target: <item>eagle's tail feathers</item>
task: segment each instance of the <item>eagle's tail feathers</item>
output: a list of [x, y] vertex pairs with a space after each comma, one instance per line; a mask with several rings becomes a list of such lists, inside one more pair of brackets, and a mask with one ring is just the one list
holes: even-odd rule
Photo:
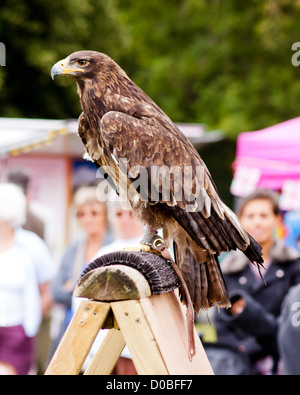
[[[194, 256], [192, 248], [186, 247], [181, 244], [178, 249], [176, 242], [174, 242], [174, 250], [177, 264], [179, 266], [186, 283], [196, 314], [202, 309], [205, 310], [209, 310], [212, 306], [217, 305], [221, 307], [230, 307], [230, 303], [224, 279], [220, 269], [217, 257], [213, 255], [209, 255], [206, 262], [198, 263]], [[183, 296], [180, 297], [185, 301]]]
[[263, 261], [264, 263], [262, 256], [262, 248], [258, 242], [249, 234], [248, 235], [250, 240], [250, 244], [244, 252], [248, 259], [259, 267], [262, 266], [263, 268]]
[[238, 228], [230, 221], [226, 215], [223, 220], [219, 218], [218, 214], [212, 206], [210, 218], [204, 218], [201, 212], [187, 212], [177, 207], [171, 207], [171, 214], [197, 244], [200, 248], [208, 251], [212, 254], [221, 252], [222, 251], [234, 250], [238, 249], [244, 252], [248, 259], [256, 265], [263, 266], [262, 250], [261, 246], [256, 242], [254, 238], [245, 231], [241, 232], [241, 226]]
[[207, 258], [207, 263], [203, 263], [206, 265], [207, 278], [208, 282], [208, 299], [211, 305], [217, 304], [221, 307], [229, 308], [231, 305], [228, 294], [226, 286], [220, 267], [217, 256], [215, 255], [209, 255], [208, 260]]

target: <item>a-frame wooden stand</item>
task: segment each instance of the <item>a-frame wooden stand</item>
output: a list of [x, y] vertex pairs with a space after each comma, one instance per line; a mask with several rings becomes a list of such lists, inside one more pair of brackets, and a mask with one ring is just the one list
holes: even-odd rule
[[93, 358], [84, 374], [89, 375], [102, 375], [111, 373], [119, 358], [123, 349], [127, 343], [134, 364], [138, 374], [165, 375], [207, 375], [214, 374], [199, 338], [195, 331], [196, 354], [190, 362], [188, 355], [188, 343], [185, 314], [176, 292], [172, 292], [144, 297], [140, 299], [109, 302], [86, 300], [82, 301], [54, 355], [46, 372], [47, 375], [76, 375], [80, 373], [85, 360], [99, 331], [103, 328], [110, 329], [96, 354]]

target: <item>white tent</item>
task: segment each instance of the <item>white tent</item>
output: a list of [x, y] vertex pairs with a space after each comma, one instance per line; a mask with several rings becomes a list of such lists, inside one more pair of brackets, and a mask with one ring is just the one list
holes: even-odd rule
[[[77, 120], [61, 120], [30, 119], [14, 118], [0, 118], [0, 156], [7, 155], [18, 155], [30, 152], [35, 152], [71, 156], [82, 156], [84, 149], [82, 144], [77, 135]], [[206, 132], [202, 124], [187, 124], [176, 124], [181, 130], [191, 141], [198, 150], [202, 146], [222, 140], [223, 136], [221, 132], [217, 131]]]
[[78, 138], [77, 133], [77, 121], [66, 121], [54, 120], [32, 119], [9, 118], [0, 118], [0, 156], [11, 155], [15, 156], [26, 153], [40, 151], [43, 153], [81, 156], [84, 151], [82, 144]]

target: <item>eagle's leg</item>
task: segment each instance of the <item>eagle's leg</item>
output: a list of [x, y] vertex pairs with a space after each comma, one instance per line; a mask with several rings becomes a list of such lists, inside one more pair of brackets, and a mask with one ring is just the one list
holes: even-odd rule
[[187, 305], [187, 317], [188, 339], [189, 348], [188, 352], [190, 360], [192, 359], [196, 352], [195, 348], [194, 331], [194, 310], [192, 301], [189, 292], [188, 288], [179, 268], [172, 258], [170, 253], [165, 242], [157, 233], [157, 231], [148, 226], [146, 230], [140, 243], [143, 244], [148, 245], [158, 251], [166, 260], [171, 262], [172, 266], [178, 277], [180, 281], [181, 285], [181, 290], [185, 298]]
[[157, 231], [148, 226], [147, 226], [144, 234], [140, 243], [141, 244], [152, 246], [154, 242], [158, 237], [159, 239], [158, 233]]

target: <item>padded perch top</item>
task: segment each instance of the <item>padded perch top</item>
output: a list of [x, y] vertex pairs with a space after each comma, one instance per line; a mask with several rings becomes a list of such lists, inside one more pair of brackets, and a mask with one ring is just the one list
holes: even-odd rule
[[180, 282], [170, 262], [166, 260], [161, 256], [149, 252], [135, 251], [117, 251], [103, 256], [90, 263], [83, 273], [74, 291], [74, 296], [87, 298], [100, 301], [110, 301], [134, 299], [140, 299], [155, 294], [167, 293], [179, 287]]

